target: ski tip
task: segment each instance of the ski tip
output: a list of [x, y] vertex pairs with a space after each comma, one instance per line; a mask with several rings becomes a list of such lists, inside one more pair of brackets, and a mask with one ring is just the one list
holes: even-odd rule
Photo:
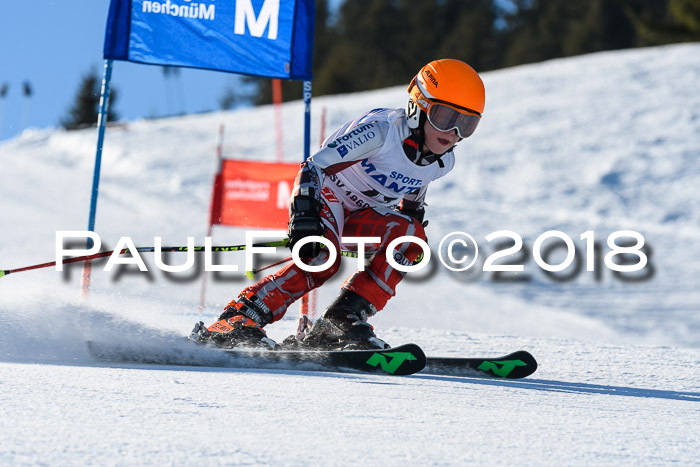
[[517, 379], [526, 377], [532, 374], [537, 370], [538, 364], [534, 357], [527, 351], [521, 350], [496, 358], [483, 358], [433, 357], [428, 359], [426, 374], [487, 378]]
[[253, 271], [246, 271], [245, 276], [250, 279], [255, 279], [255, 272]]
[[410, 349], [415, 355], [421, 359], [425, 359], [427, 358], [424, 352], [420, 346], [416, 344], [412, 343], [408, 343], [400, 346], [398, 347], [401, 348]]
[[538, 363], [532, 354], [524, 350], [515, 352], [509, 356], [509, 360], [515, 360], [520, 362], [524, 365], [513, 368], [512, 372], [505, 377], [509, 379], [518, 379], [527, 377], [534, 373], [538, 367]]
[[5, 277], [3, 276], [7, 275], [7, 271], [3, 270], [0, 270], [0, 278]]

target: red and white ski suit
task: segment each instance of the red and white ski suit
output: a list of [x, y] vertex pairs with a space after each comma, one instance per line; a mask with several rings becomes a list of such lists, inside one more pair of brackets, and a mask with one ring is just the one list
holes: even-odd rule
[[[362, 296], [380, 311], [395, 293], [395, 288], [406, 273], [393, 269], [386, 259], [386, 248], [391, 241], [401, 236], [413, 236], [425, 240], [425, 233], [420, 222], [413, 217], [397, 212], [398, 208], [414, 210], [423, 208], [427, 185], [448, 173], [454, 167], [454, 156], [451, 150], [440, 156], [421, 157], [419, 142], [408, 126], [404, 109], [377, 109], [347, 123], [326, 139], [320, 150], [307, 160], [302, 170], [313, 171], [316, 182], [320, 185], [321, 217], [326, 229], [324, 236], [340, 252], [342, 237], [381, 237], [381, 243], [366, 249], [376, 252], [363, 272], [357, 271], [347, 279], [343, 286]], [[275, 321], [281, 319], [289, 305], [336, 274], [340, 267], [340, 253], [331, 267], [321, 272], [307, 272], [292, 263], [244, 290], [241, 294], [254, 293], [267, 305]], [[397, 264], [410, 265], [422, 251], [419, 245], [407, 242], [399, 245], [392, 253]], [[330, 253], [324, 248], [320, 254], [306, 264], [319, 265], [326, 263]], [[343, 249], [354, 249], [357, 245], [347, 244]]]

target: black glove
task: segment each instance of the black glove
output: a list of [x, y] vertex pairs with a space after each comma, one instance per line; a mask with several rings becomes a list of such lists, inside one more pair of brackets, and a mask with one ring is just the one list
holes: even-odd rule
[[[409, 216], [417, 220], [423, 227], [427, 227], [429, 221], [425, 220], [424, 222], [425, 210], [423, 206], [417, 209], [407, 209], [401, 206], [398, 210], [401, 214]], [[424, 255], [422, 250], [418, 257], [413, 261], [413, 265], [420, 263], [423, 259]], [[426, 238], [426, 244], [427, 242], [427, 236]]]
[[427, 227], [429, 221], [424, 221], [425, 211], [423, 207], [416, 209], [407, 209], [402, 207], [397, 210], [402, 214], [409, 216], [417, 220], [423, 227]]
[[[288, 233], [289, 241], [288, 246], [291, 250], [297, 242], [308, 236], [322, 236], [325, 231], [325, 228], [322, 223], [320, 214], [322, 209], [322, 205], [320, 201], [311, 196], [298, 195], [294, 197], [290, 206], [290, 220], [288, 226]], [[303, 258], [309, 258], [314, 257], [320, 252], [321, 244], [317, 242], [312, 242], [304, 245], [299, 252], [299, 256]]]

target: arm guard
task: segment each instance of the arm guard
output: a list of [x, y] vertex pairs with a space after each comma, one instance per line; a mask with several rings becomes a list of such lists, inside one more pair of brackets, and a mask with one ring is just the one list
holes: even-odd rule
[[[303, 163], [295, 182], [295, 186], [290, 205], [290, 220], [288, 226], [289, 246], [291, 250], [298, 241], [308, 236], [321, 236], [325, 232], [320, 215], [322, 208], [320, 197], [320, 182], [318, 172], [311, 161]], [[310, 243], [303, 246], [300, 252], [300, 257], [313, 257], [317, 255], [321, 246], [317, 243]]]

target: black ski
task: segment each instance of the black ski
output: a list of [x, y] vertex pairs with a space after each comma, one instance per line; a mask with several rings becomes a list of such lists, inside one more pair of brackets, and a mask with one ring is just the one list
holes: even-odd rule
[[537, 368], [537, 363], [534, 357], [526, 351], [521, 350], [498, 358], [464, 358], [442, 357], [428, 357], [426, 367], [420, 374], [427, 374], [469, 377], [517, 379], [526, 377], [534, 373]]
[[376, 373], [388, 373], [394, 375], [409, 375], [419, 372], [425, 367], [426, 361], [425, 355], [420, 347], [414, 344], [406, 344], [382, 351], [372, 350], [347, 350], [343, 351], [303, 350], [260, 351], [248, 350], [223, 350], [223, 352], [235, 357], [248, 359], [257, 362], [261, 365], [282, 363], [297, 369], [307, 369], [321, 371], [338, 371], [351, 370]]
[[414, 344], [407, 344], [382, 351], [360, 350], [336, 351], [310, 350], [280, 350], [224, 349], [178, 343], [172, 346], [137, 344], [103, 343], [88, 341], [87, 346], [92, 356], [100, 360], [123, 363], [263, 369], [282, 369], [304, 371], [344, 372], [348, 371], [406, 375], [417, 373], [448, 376], [515, 379], [527, 377], [537, 370], [537, 362], [531, 354], [522, 350], [497, 358], [426, 357], [420, 347]]
[[200, 346], [176, 346], [168, 348], [139, 345], [106, 344], [88, 341], [87, 346], [90, 353], [99, 360], [116, 362], [170, 365], [203, 366], [262, 369], [279, 369], [303, 371], [382, 373], [396, 375], [409, 375], [419, 372], [425, 367], [426, 357], [420, 347], [414, 344], [407, 344], [381, 351], [369, 350], [330, 351], [310, 350], [289, 350], [219, 349]]

